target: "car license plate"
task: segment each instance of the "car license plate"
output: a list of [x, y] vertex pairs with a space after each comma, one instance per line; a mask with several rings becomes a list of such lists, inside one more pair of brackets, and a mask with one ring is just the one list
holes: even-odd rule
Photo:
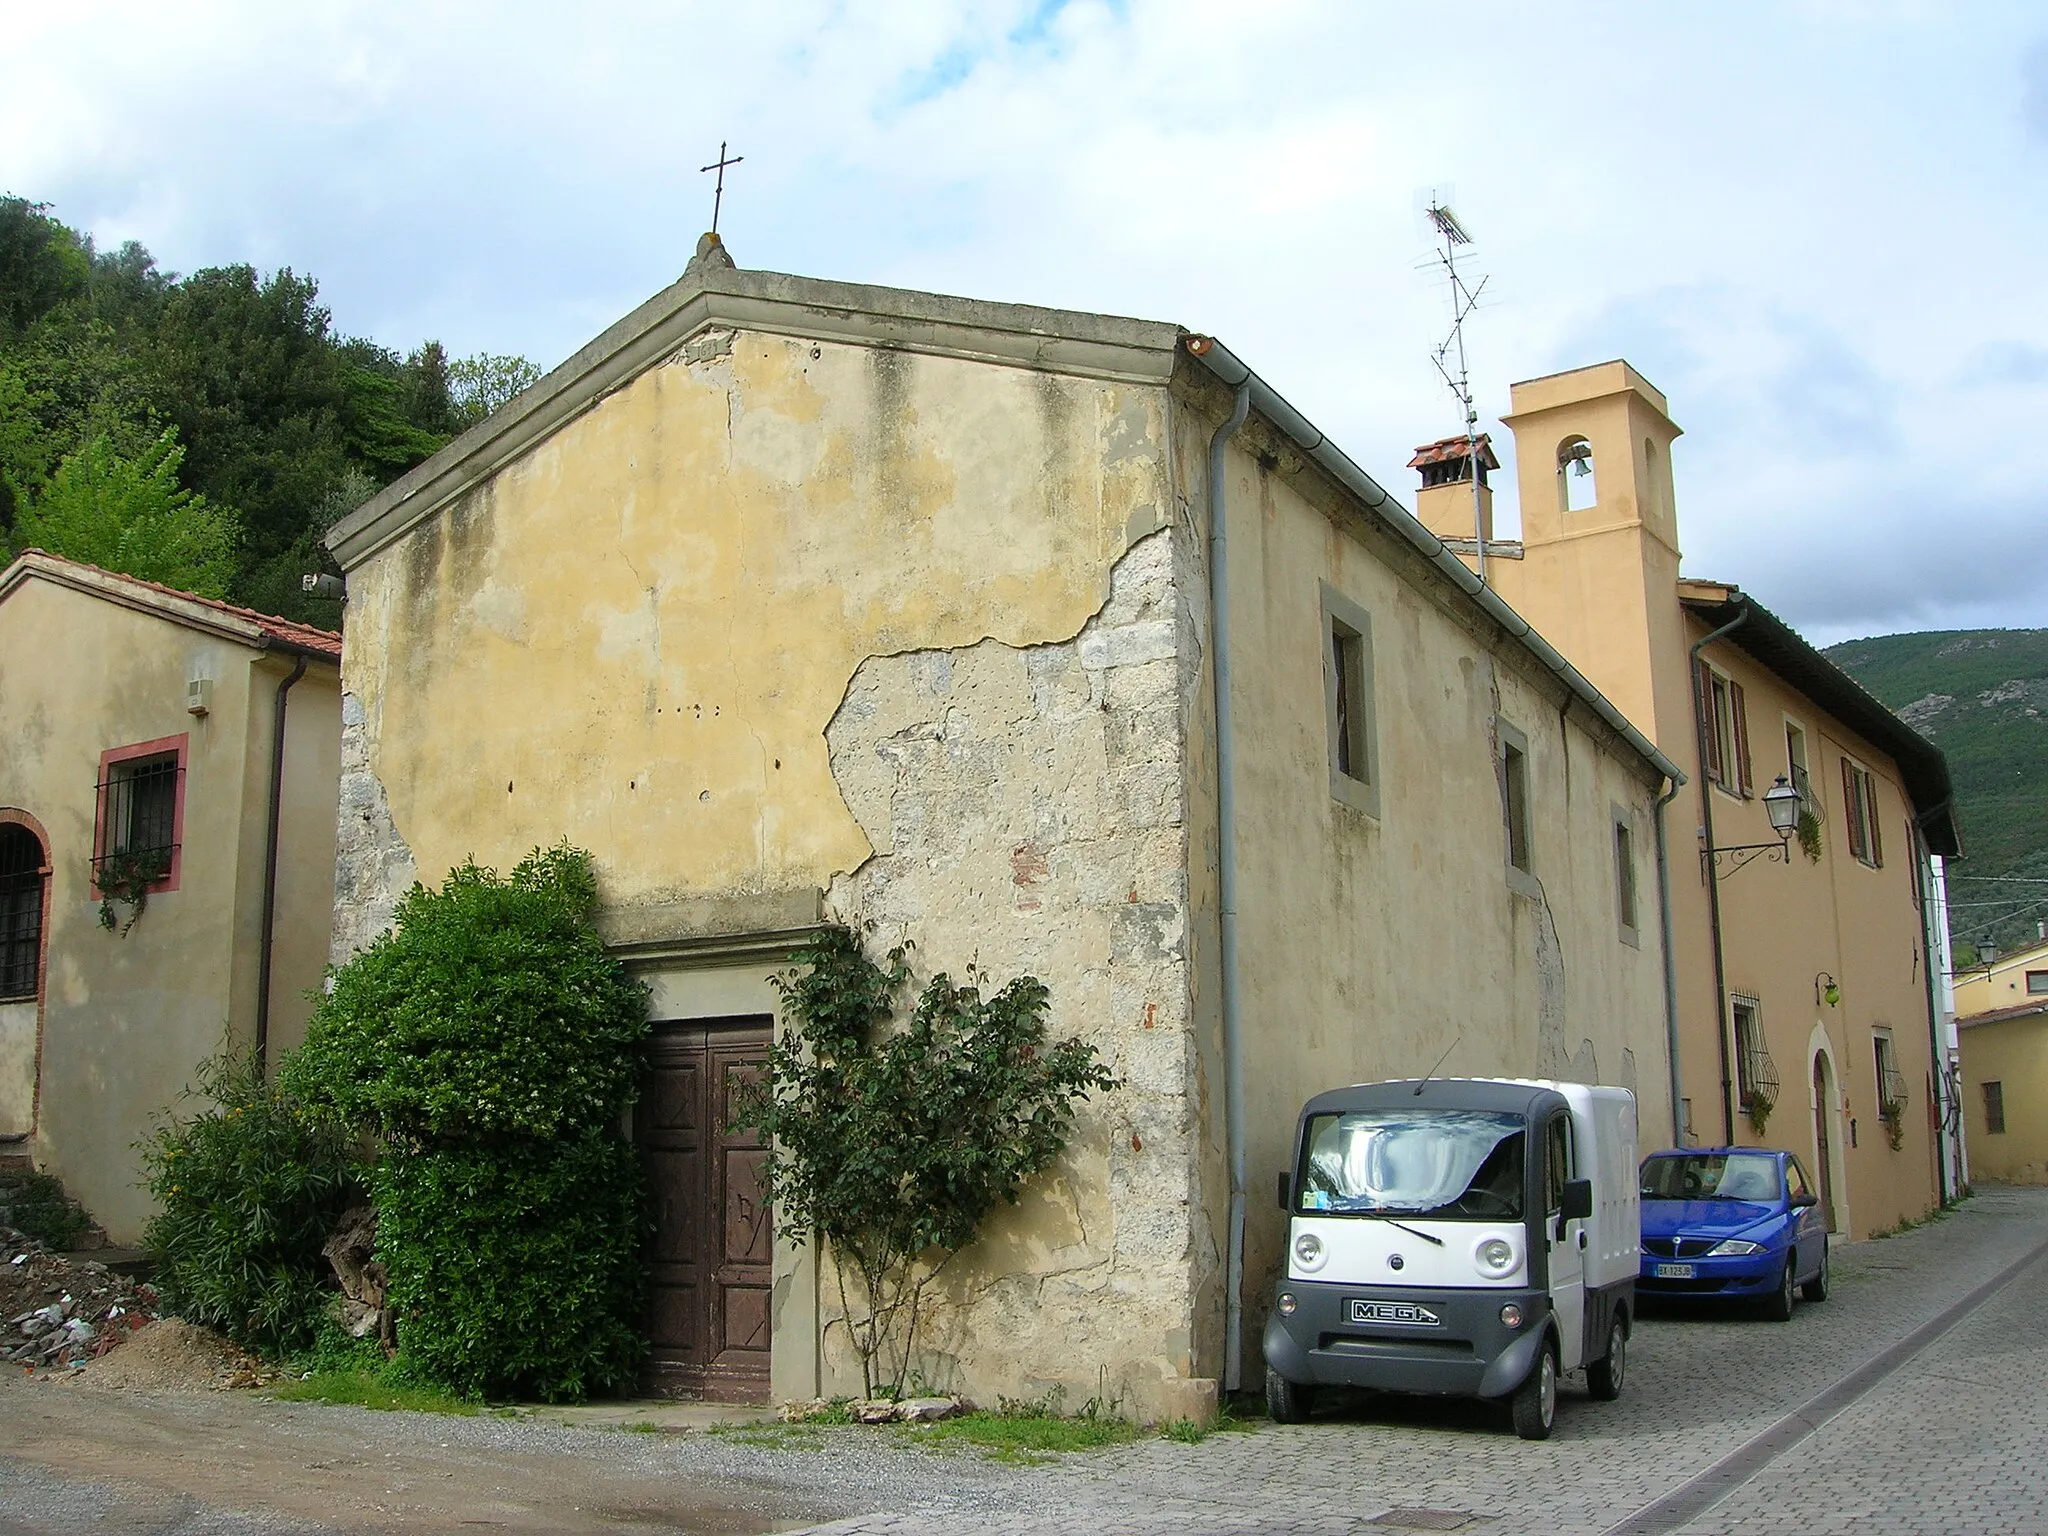
[[1695, 1266], [1687, 1263], [1657, 1263], [1654, 1267], [1654, 1277], [1664, 1279], [1695, 1279]]
[[1408, 1302], [1390, 1302], [1350, 1299], [1348, 1305], [1349, 1320], [1355, 1324], [1390, 1324], [1413, 1327], [1434, 1328], [1443, 1326], [1441, 1316], [1432, 1307]]

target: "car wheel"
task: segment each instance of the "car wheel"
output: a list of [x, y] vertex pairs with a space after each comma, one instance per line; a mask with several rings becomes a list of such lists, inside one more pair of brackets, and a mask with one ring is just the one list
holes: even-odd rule
[[1824, 1238], [1819, 1268], [1814, 1276], [1801, 1286], [1800, 1294], [1807, 1302], [1821, 1302], [1827, 1299], [1830, 1286], [1830, 1264], [1828, 1244]]
[[1292, 1382], [1270, 1367], [1266, 1371], [1266, 1398], [1269, 1417], [1276, 1423], [1291, 1424], [1303, 1422], [1308, 1417], [1311, 1404], [1311, 1388]]
[[1612, 1321], [1606, 1356], [1588, 1365], [1587, 1377], [1591, 1395], [1598, 1400], [1613, 1401], [1620, 1396], [1624, 1382], [1627, 1335], [1624, 1319], [1618, 1315]]
[[1543, 1440], [1550, 1436], [1556, 1417], [1558, 1372], [1554, 1350], [1547, 1343], [1540, 1353], [1538, 1364], [1512, 1396], [1512, 1413], [1515, 1430], [1519, 1437], [1529, 1440]]
[[1788, 1253], [1778, 1287], [1764, 1304], [1764, 1315], [1769, 1321], [1786, 1322], [1793, 1316], [1795, 1290], [1796, 1249]]

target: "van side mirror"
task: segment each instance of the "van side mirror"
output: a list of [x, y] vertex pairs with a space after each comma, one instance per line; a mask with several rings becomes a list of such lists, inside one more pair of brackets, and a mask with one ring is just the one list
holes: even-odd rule
[[1563, 1185], [1561, 1215], [1563, 1220], [1583, 1219], [1590, 1217], [1593, 1211], [1592, 1185], [1589, 1179], [1569, 1180]]
[[1281, 1209], [1291, 1211], [1293, 1205], [1291, 1183], [1291, 1175], [1283, 1170], [1277, 1176], [1277, 1200]]

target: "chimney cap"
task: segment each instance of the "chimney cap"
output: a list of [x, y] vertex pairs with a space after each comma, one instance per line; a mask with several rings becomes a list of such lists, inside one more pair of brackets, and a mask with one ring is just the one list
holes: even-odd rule
[[[1418, 446], [1407, 467], [1418, 469], [1449, 462], [1469, 462], [1473, 455], [1473, 438], [1461, 435]], [[1501, 465], [1490, 447], [1490, 434], [1480, 433], [1476, 439], [1479, 459], [1483, 471], [1499, 469]]]

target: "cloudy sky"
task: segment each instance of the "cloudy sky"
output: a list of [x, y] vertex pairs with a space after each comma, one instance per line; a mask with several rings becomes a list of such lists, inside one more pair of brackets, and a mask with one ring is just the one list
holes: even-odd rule
[[1439, 189], [1474, 233], [1486, 301], [1470, 332], [1475, 389], [1490, 424], [1513, 380], [1624, 355], [1665, 392], [1686, 435], [1674, 457], [1688, 573], [1739, 582], [1821, 642], [1904, 629], [2048, 625], [2048, 291], [2048, 10], [2034, 1], [1787, 0], [1702, 6], [1369, 3], [1362, 0], [777, 0], [751, 5], [616, 0], [592, 6], [188, 0], [179, 6], [0, 0], [9, 82], [0, 99], [0, 188], [44, 201], [105, 244], [136, 237], [176, 272], [238, 260], [314, 273], [341, 329], [405, 350], [433, 336], [457, 352], [518, 352], [549, 366], [678, 274], [709, 214], [708, 162], [723, 138], [747, 158], [731, 175], [722, 230], [741, 265], [1170, 320], [1219, 335], [1392, 489], [1407, 490], [1409, 450], [1459, 425], [1428, 357], [1448, 316], [1419, 209]]

